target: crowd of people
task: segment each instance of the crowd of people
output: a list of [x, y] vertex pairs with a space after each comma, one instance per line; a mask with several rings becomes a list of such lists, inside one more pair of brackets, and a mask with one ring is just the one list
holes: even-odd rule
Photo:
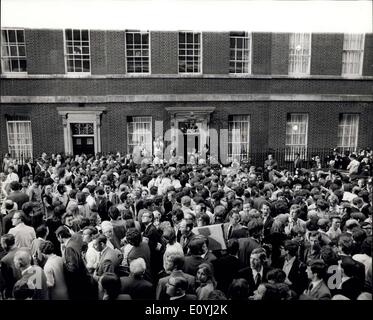
[[[294, 159], [294, 173], [280, 167], [271, 154], [260, 168], [245, 162], [233, 162], [229, 167], [206, 161], [189, 164], [157, 162], [135, 163], [131, 155], [61, 156], [44, 154], [34, 162], [28, 160], [22, 167], [8, 156], [3, 163], [1, 178], [0, 253], [0, 299], [135, 300], [139, 299], [178, 300], [372, 300], [372, 202], [373, 184], [371, 175], [372, 153], [361, 155], [350, 154], [343, 164], [346, 170], [339, 171], [337, 158], [332, 159], [328, 171], [316, 164], [309, 170], [303, 169], [299, 156]], [[222, 250], [211, 250], [211, 238], [194, 231], [220, 224], [225, 245]]]

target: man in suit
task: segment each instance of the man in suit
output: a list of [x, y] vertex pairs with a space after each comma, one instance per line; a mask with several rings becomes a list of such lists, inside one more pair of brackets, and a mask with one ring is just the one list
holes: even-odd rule
[[289, 285], [290, 289], [291, 289], [299, 295], [306, 289], [308, 280], [306, 270], [306, 265], [300, 262], [298, 258], [298, 252], [299, 246], [298, 242], [291, 240], [286, 240], [284, 246], [284, 263], [282, 269], [286, 275], [285, 283]]
[[241, 217], [239, 213], [239, 211], [235, 212], [232, 212], [229, 217], [229, 222], [223, 224], [223, 231], [225, 240], [227, 241], [232, 238], [233, 238], [234, 231], [242, 229], [243, 227], [240, 223]]
[[179, 253], [173, 253], [168, 255], [165, 261], [165, 271], [171, 274], [164, 277], [159, 280], [156, 290], [156, 300], [168, 300], [169, 296], [166, 293], [166, 286], [170, 277], [184, 277], [187, 281], [187, 286], [186, 293], [195, 293], [195, 276], [185, 273], [183, 270], [185, 262], [185, 258]]
[[162, 266], [162, 257], [160, 251], [162, 247], [161, 240], [161, 235], [153, 223], [154, 219], [153, 213], [149, 211], [145, 211], [142, 216], [141, 220], [145, 228], [143, 235], [143, 239], [148, 243], [151, 255], [151, 268], [154, 277], [161, 270]]
[[14, 264], [16, 269], [20, 270], [22, 275], [20, 279], [15, 283], [13, 290], [13, 294], [16, 300], [19, 299], [23, 300], [24, 299], [30, 298], [33, 300], [49, 300], [47, 282], [45, 274], [42, 268], [35, 265], [31, 265], [31, 257], [30, 253], [24, 250], [19, 250], [14, 257]]
[[75, 300], [81, 300], [97, 298], [97, 296], [92, 284], [92, 280], [85, 265], [81, 251], [81, 243], [75, 239], [72, 239], [71, 234], [67, 228], [61, 225], [56, 231], [57, 238], [61, 244], [62, 250], [62, 254], [64, 261], [64, 266], [66, 283], [68, 287], [68, 291], [70, 299]]
[[299, 153], [295, 153], [294, 166], [294, 170], [299, 169], [301, 169], [303, 165], [303, 162], [301, 158], [300, 159], [300, 155]]
[[188, 221], [184, 219], [183, 219], [180, 224], [180, 230], [181, 234], [180, 243], [182, 246], [185, 255], [186, 253], [187, 255], [188, 251], [189, 243], [191, 242], [194, 237], [195, 239], [195, 235], [192, 231], [193, 227], [193, 222]]
[[197, 299], [196, 295], [192, 294], [186, 294], [186, 291], [188, 284], [187, 280], [184, 277], [180, 276], [171, 276], [168, 280], [167, 284], [166, 285], [166, 294], [170, 296], [170, 300], [197, 300]]
[[362, 283], [356, 275], [356, 266], [353, 259], [344, 259], [341, 264], [342, 274], [342, 279], [341, 284], [335, 294], [340, 294], [352, 300], [356, 300], [358, 296], [362, 293], [363, 289]]
[[[222, 291], [227, 294], [229, 286], [234, 278], [236, 278], [237, 273], [240, 268], [240, 263], [237, 255], [239, 246], [237, 239], [229, 239], [227, 245], [227, 250], [226, 254], [213, 261], [212, 262], [214, 269], [215, 278], [217, 282], [217, 289]], [[229, 272], [226, 271], [229, 270]]]
[[20, 183], [16, 181], [14, 181], [10, 183], [10, 188], [11, 192], [10, 193], [7, 197], [6, 199], [8, 200], [12, 200], [13, 202], [17, 203], [17, 208], [21, 209], [23, 204], [29, 201], [29, 199], [28, 195], [20, 191], [22, 187]]
[[308, 287], [300, 297], [300, 300], [331, 300], [331, 294], [329, 289], [323, 280], [327, 271], [327, 267], [323, 260], [311, 260], [307, 268], [307, 275], [309, 280], [311, 281]]
[[252, 296], [257, 289], [260, 284], [266, 282], [266, 278], [267, 274], [270, 269], [266, 265], [267, 254], [264, 248], [257, 248], [252, 251], [250, 258], [250, 266], [242, 269], [238, 271], [237, 278], [243, 278], [247, 280], [249, 285], [249, 296]]
[[339, 257], [342, 264], [349, 266], [347, 270], [353, 269], [351, 272], [358, 281], [359, 283], [359, 288], [363, 288], [365, 283], [365, 265], [360, 262], [353, 259], [352, 256], [353, 248], [354, 244], [352, 234], [344, 233], [339, 236], [338, 243]]
[[99, 251], [99, 260], [98, 265], [94, 273], [94, 278], [97, 282], [103, 274], [107, 272], [112, 273], [116, 273], [117, 269], [120, 264], [122, 259], [121, 259], [119, 251], [118, 251], [107, 246], [107, 237], [104, 235], [99, 235], [94, 241], [93, 246], [98, 253]]
[[263, 222], [263, 230], [264, 242], [269, 237], [273, 222], [274, 221], [270, 214], [271, 214], [271, 211], [270, 206], [268, 202], [265, 202], [261, 203], [259, 208]]
[[120, 278], [121, 284], [121, 294], [129, 294], [133, 300], [147, 300], [154, 299], [154, 288], [152, 283], [144, 279], [144, 276], [146, 268], [146, 264], [144, 258], [138, 258], [131, 261], [129, 266], [130, 272], [129, 276]]
[[199, 236], [194, 238], [190, 241], [189, 245], [189, 249], [190, 255], [186, 256], [185, 259], [185, 266], [184, 268], [185, 272], [191, 275], [195, 276], [198, 269], [198, 267], [201, 263], [205, 262], [202, 256], [204, 253], [205, 237]]
[[256, 248], [260, 247], [260, 238], [262, 233], [263, 227], [262, 222], [258, 219], [252, 219], [248, 224], [248, 228], [249, 238], [238, 238], [239, 248], [238, 255], [240, 263], [242, 268], [249, 265], [250, 257], [252, 251]]
[[34, 239], [36, 238], [36, 234], [34, 228], [26, 225], [25, 223], [27, 218], [26, 217], [26, 216], [23, 212], [18, 210], [14, 214], [12, 218], [12, 223], [14, 227], [9, 230], [9, 233], [14, 235], [15, 239], [16, 246], [19, 247], [25, 247], [30, 248]]
[[21, 171], [22, 177], [26, 176], [30, 174], [33, 176], [35, 176], [35, 167], [31, 162], [31, 158], [27, 158], [25, 161], [25, 163], [22, 167]]

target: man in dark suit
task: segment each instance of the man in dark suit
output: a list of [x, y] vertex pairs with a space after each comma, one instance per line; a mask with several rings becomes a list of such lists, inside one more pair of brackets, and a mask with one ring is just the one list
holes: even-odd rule
[[273, 222], [273, 218], [271, 216], [271, 210], [270, 206], [268, 202], [262, 202], [259, 209], [260, 210], [262, 219], [263, 221], [263, 231], [264, 241], [266, 241], [268, 237], [269, 237]]
[[167, 256], [164, 267], [166, 272], [171, 274], [159, 279], [156, 290], [156, 300], [169, 300], [169, 296], [166, 293], [166, 286], [170, 277], [184, 277], [187, 281], [187, 286], [186, 293], [195, 294], [195, 276], [185, 273], [183, 270], [185, 264], [185, 260], [184, 256], [179, 253], [174, 253]]
[[153, 276], [156, 276], [162, 267], [162, 261], [161, 250], [162, 246], [161, 242], [162, 242], [160, 233], [154, 225], [153, 223], [154, 217], [153, 213], [149, 211], [145, 211], [142, 215], [141, 219], [145, 229], [142, 236], [144, 240], [148, 243], [151, 255], [151, 269], [153, 273]]
[[348, 270], [352, 269], [351, 274], [359, 281], [359, 288], [362, 289], [365, 283], [365, 265], [360, 262], [353, 259], [351, 255], [353, 251], [354, 244], [353, 240], [352, 235], [347, 233], [340, 234], [338, 241], [339, 257], [342, 264], [348, 265]]
[[197, 299], [196, 295], [188, 294], [186, 294], [186, 291], [188, 284], [187, 280], [183, 277], [179, 276], [171, 276], [168, 281], [166, 285], [166, 294], [170, 296], [170, 300], [197, 300]]
[[72, 239], [69, 231], [66, 227], [62, 226], [57, 229], [56, 234], [62, 248], [62, 254], [64, 261], [64, 266], [66, 283], [68, 287], [69, 295], [70, 299], [75, 300], [81, 300], [97, 298], [96, 290], [93, 288], [92, 279], [85, 265], [81, 252], [81, 245], [79, 241]]
[[33, 176], [35, 176], [35, 168], [34, 164], [31, 163], [31, 159], [29, 158], [27, 158], [24, 165], [22, 166], [20, 174], [22, 175], [19, 177], [23, 177], [26, 176], [30, 174]]
[[182, 246], [185, 255], [186, 254], [188, 253], [188, 250], [189, 244], [196, 235], [192, 232], [193, 226], [193, 222], [185, 221], [187, 220], [183, 219], [180, 224], [180, 230], [181, 234], [180, 243]]
[[343, 274], [342, 275], [342, 283], [340, 287], [335, 294], [340, 294], [352, 300], [356, 300], [358, 296], [362, 293], [363, 289], [362, 283], [356, 275], [356, 267], [355, 260], [351, 259], [343, 259], [341, 266]]
[[249, 295], [252, 296], [257, 289], [260, 284], [266, 282], [266, 278], [267, 274], [270, 269], [265, 264], [267, 256], [265, 249], [261, 248], [257, 248], [252, 251], [250, 258], [250, 266], [242, 269], [238, 271], [237, 278], [243, 278], [247, 280], [249, 285]]
[[230, 214], [229, 218], [229, 222], [223, 224], [223, 231], [225, 240], [227, 241], [232, 238], [233, 238], [234, 232], [243, 229], [243, 227], [240, 223], [241, 216], [240, 215], [238, 211]]
[[308, 287], [300, 297], [300, 300], [331, 300], [331, 294], [329, 289], [323, 280], [326, 274], [327, 267], [323, 260], [311, 260], [307, 268], [307, 275], [309, 280], [311, 281]]
[[238, 255], [240, 262], [242, 268], [249, 265], [250, 257], [252, 251], [256, 248], [260, 247], [260, 239], [263, 229], [263, 225], [261, 221], [256, 219], [252, 219], [248, 224], [248, 228], [249, 238], [242, 238], [238, 239], [239, 247]]
[[294, 166], [294, 170], [299, 169], [301, 169], [303, 165], [302, 158], [301, 160], [300, 155], [299, 153], [295, 153]]
[[[229, 239], [227, 245], [227, 250], [226, 254], [220, 257], [212, 262], [214, 269], [215, 278], [217, 282], [217, 289], [222, 291], [227, 294], [229, 286], [234, 278], [235, 278], [237, 273], [240, 268], [240, 264], [239, 260], [237, 256], [239, 245], [237, 239]], [[226, 271], [229, 270], [229, 272]]]
[[26, 194], [20, 191], [22, 187], [20, 183], [16, 181], [14, 181], [10, 183], [10, 188], [11, 192], [10, 193], [7, 197], [6, 199], [9, 200], [11, 200], [16, 203], [19, 210], [21, 209], [23, 204], [29, 201], [29, 196]]
[[129, 294], [133, 300], [147, 300], [154, 299], [154, 289], [153, 284], [148, 281], [144, 279], [144, 276], [146, 268], [146, 264], [143, 258], [138, 258], [131, 261], [129, 266], [130, 272], [129, 276], [120, 278], [121, 284], [121, 294]]
[[287, 283], [291, 289], [299, 295], [306, 289], [308, 281], [306, 270], [307, 266], [300, 261], [297, 256], [298, 252], [299, 246], [298, 242], [289, 240], [286, 240], [284, 246], [284, 263], [282, 269], [286, 273], [286, 278], [285, 283]]
[[104, 235], [99, 235], [94, 241], [93, 245], [96, 251], [98, 251], [100, 256], [97, 268], [94, 273], [94, 277], [96, 281], [106, 272], [112, 273], [116, 273], [119, 265], [120, 265], [122, 258], [119, 251], [111, 248], [107, 244], [107, 237]]
[[202, 256], [204, 253], [203, 247], [204, 248], [205, 241], [204, 237], [197, 237], [193, 238], [189, 244], [189, 249], [190, 255], [186, 256], [185, 259], [185, 266], [184, 268], [185, 272], [191, 275], [195, 276], [197, 272], [198, 268], [198, 267], [201, 263], [205, 262]]

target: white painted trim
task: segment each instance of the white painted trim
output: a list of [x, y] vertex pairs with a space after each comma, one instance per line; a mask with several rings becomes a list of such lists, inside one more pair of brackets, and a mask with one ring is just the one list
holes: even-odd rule
[[71, 128], [70, 123], [93, 123], [94, 129], [94, 152], [96, 153], [101, 152], [101, 121], [100, 117], [103, 112], [106, 108], [99, 108], [79, 111], [77, 108], [70, 108], [62, 107], [57, 109], [58, 113], [62, 118], [64, 130], [64, 145], [65, 153], [69, 154], [73, 154], [73, 148]]
[[[150, 102], [189, 102], [226, 101], [230, 102], [245, 101], [323, 101], [346, 102], [373, 102], [373, 95], [360, 95], [338, 94], [155, 94], [151, 95], [116, 95], [94, 96], [0, 96], [0, 103], [5, 104], [49, 103], [68, 103], [110, 103], [115, 102], [119, 103]], [[80, 112], [79, 107], [77, 112]]]

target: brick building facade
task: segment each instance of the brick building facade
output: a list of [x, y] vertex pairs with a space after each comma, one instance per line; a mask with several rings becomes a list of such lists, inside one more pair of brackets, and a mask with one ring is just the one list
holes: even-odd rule
[[[7, 46], [7, 55], [2, 54], [0, 124], [0, 153], [12, 152], [16, 155], [24, 153], [35, 157], [46, 151], [50, 153], [63, 152], [67, 153], [88, 152], [130, 152], [135, 144], [144, 144], [153, 153], [153, 140], [170, 129], [182, 129], [181, 138], [172, 130], [171, 137], [165, 134], [166, 146], [173, 138], [178, 147], [192, 136], [193, 146], [200, 151], [205, 143], [211, 144], [210, 130], [227, 130], [227, 134], [220, 136], [217, 145], [221, 148], [226, 145], [229, 155], [242, 157], [254, 150], [288, 147], [292, 148], [339, 147], [352, 150], [373, 145], [373, 34], [364, 34], [359, 38], [341, 34], [311, 34], [299, 37], [286, 33], [253, 33], [203, 32], [193, 36], [191, 44], [185, 34], [185, 56], [194, 51], [184, 64], [180, 62], [182, 50], [180, 33], [151, 31], [129, 51], [129, 39], [124, 31], [100, 31], [90, 30], [88, 39], [78, 38], [80, 45], [73, 43], [72, 64], [75, 69], [85, 62], [89, 72], [68, 72], [67, 30], [16, 29], [25, 34], [12, 42], [12, 28], [2, 30], [2, 46]], [[10, 47], [25, 46], [25, 56], [12, 55]], [[353, 50], [359, 58], [349, 56], [348, 38], [355, 43]], [[81, 57], [85, 39], [88, 44], [87, 59]], [[184, 68], [195, 68], [199, 64], [198, 72], [184, 72]], [[143, 68], [141, 72], [130, 72], [132, 66]], [[27, 67], [21, 68], [21, 59], [26, 59]], [[128, 58], [134, 52], [136, 57]], [[236, 128], [243, 129], [237, 134]], [[237, 58], [245, 50], [243, 57]]]

